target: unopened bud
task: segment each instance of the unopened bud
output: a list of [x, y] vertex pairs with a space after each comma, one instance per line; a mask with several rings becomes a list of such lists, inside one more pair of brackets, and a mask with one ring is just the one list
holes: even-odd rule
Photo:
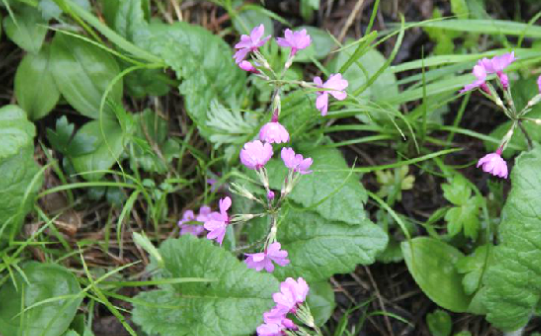
[[257, 216], [258, 215], [250, 214], [236, 214], [232, 216], [231, 221], [232, 222], [242, 222], [250, 220]]
[[273, 191], [271, 190], [270, 189], [267, 193], [267, 199], [272, 201], [274, 199], [275, 195]]

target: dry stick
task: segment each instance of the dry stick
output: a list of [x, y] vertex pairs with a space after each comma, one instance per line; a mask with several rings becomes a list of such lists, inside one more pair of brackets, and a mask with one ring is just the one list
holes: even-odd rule
[[358, 0], [353, 10], [348, 17], [346, 22], [339, 35], [338, 39], [341, 43], [342, 42], [347, 32], [351, 26], [358, 13], [361, 9], [363, 5], [365, 0]]
[[374, 288], [379, 304], [381, 308], [385, 314], [383, 315], [385, 322], [387, 328], [391, 336], [394, 336], [393, 330], [391, 326], [389, 318], [386, 313], [387, 313], [383, 300], [376, 283], [375, 282], [368, 267], [364, 266], [365, 271], [366, 271], [369, 278], [370, 282]]
[[170, 0], [171, 4], [173, 7], [178, 20], [179, 21], [183, 21], [182, 14], [182, 13], [178, 4], [176, 0]]

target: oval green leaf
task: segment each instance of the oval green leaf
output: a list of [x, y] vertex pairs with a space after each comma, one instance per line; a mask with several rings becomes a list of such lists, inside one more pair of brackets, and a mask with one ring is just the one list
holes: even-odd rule
[[13, 13], [13, 16], [6, 17], [3, 22], [6, 34], [13, 42], [26, 51], [33, 53], [39, 52], [43, 43], [47, 30], [47, 21], [43, 19], [39, 11], [32, 7], [23, 5], [18, 10]]
[[466, 312], [472, 299], [473, 298], [465, 293], [462, 284], [462, 277], [457, 271], [455, 267], [456, 262], [465, 256], [460, 251], [442, 241], [425, 237], [420, 237], [411, 240], [411, 243], [407, 242], [402, 242], [402, 250], [408, 269], [417, 283], [428, 297], [433, 301], [442, 307], [454, 312]]
[[19, 107], [15, 105], [8, 105], [0, 108], [0, 160], [7, 158], [16, 154], [20, 151], [20, 149], [31, 144], [35, 135], [35, 126], [30, 122], [27, 119], [26, 113]]

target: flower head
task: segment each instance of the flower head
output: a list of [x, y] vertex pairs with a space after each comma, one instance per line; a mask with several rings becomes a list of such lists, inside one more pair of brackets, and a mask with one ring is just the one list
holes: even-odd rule
[[312, 171], [308, 170], [314, 161], [310, 158], [305, 158], [300, 154], [296, 154], [292, 148], [284, 147], [281, 152], [281, 157], [286, 167], [302, 175], [311, 173]]
[[261, 325], [256, 329], [258, 336], [281, 336], [283, 335], [282, 331], [284, 327], [280, 324], [272, 323], [266, 323]]
[[304, 279], [300, 277], [297, 281], [292, 278], [288, 278], [283, 282], [281, 284], [280, 288], [280, 292], [273, 294], [273, 299], [277, 305], [276, 308], [285, 312], [286, 313], [291, 312], [295, 312], [298, 305], [304, 302], [309, 291], [308, 285]]
[[274, 120], [265, 124], [261, 129], [259, 135], [261, 141], [265, 141], [269, 143], [285, 143], [289, 141], [289, 134], [285, 127], [278, 122]]
[[219, 206], [220, 212], [213, 212], [209, 214], [206, 221], [205, 220], [204, 228], [210, 232], [207, 235], [207, 239], [214, 239], [221, 245], [226, 232], [227, 226], [229, 224], [230, 220], [227, 210], [231, 207], [231, 200], [228, 196], [219, 201]]
[[498, 177], [507, 179], [508, 175], [508, 170], [506, 161], [500, 156], [502, 152], [500, 148], [494, 153], [488, 154], [479, 160], [477, 164], [477, 168], [482, 167], [483, 171], [491, 174]]
[[198, 221], [195, 216], [193, 211], [192, 210], [188, 210], [183, 213], [183, 217], [182, 218], [178, 223], [178, 225], [180, 229], [180, 235], [184, 235], [189, 234], [196, 236], [200, 235], [204, 230], [203, 226], [202, 225], [190, 224], [186, 224], [187, 222]]
[[286, 317], [287, 312], [285, 312], [275, 307], [269, 311], [263, 314], [264, 320], [264, 324], [257, 328], [258, 336], [265, 336], [284, 335], [283, 330], [285, 329], [298, 330], [298, 328], [293, 321]]
[[321, 115], [324, 116], [327, 114], [328, 108], [328, 98], [329, 94], [338, 100], [344, 100], [347, 96], [345, 90], [348, 86], [348, 81], [342, 78], [342, 74], [332, 74], [327, 81], [323, 83], [320, 77], [315, 77], [314, 82], [318, 88], [329, 89], [333, 91], [321, 91], [317, 93], [318, 97], [316, 101], [316, 108], [321, 111]]
[[240, 153], [240, 160], [247, 168], [256, 170], [261, 168], [269, 161], [273, 154], [272, 146], [268, 143], [264, 143], [258, 140], [246, 143]]
[[290, 47], [291, 49], [290, 57], [294, 57], [298, 50], [306, 49], [311, 43], [311, 37], [307, 34], [306, 29], [301, 29], [303, 30], [293, 32], [292, 30], [286, 28], [284, 38], [280, 37], [276, 39], [278, 45], [282, 47]]
[[537, 82], [540, 95], [541, 93], [541, 76], [539, 76], [537, 80]]
[[476, 78], [476, 80], [472, 83], [465, 86], [460, 92], [461, 93], [473, 90], [474, 89], [480, 87], [486, 87], [485, 80], [486, 82], [487, 72], [485, 68], [482, 64], [482, 60], [477, 63], [478, 64], [473, 67], [473, 73]]
[[250, 254], [246, 254], [247, 258], [245, 261], [248, 268], [252, 268], [259, 272], [264, 268], [269, 273], [274, 271], [274, 267], [273, 262], [281, 266], [285, 266], [291, 262], [287, 259], [288, 253], [287, 251], [281, 250], [281, 243], [276, 242], [269, 245], [266, 251], [260, 253]]
[[490, 59], [484, 58], [478, 62], [478, 65], [482, 66], [487, 74], [491, 74], [493, 73], [497, 74], [499, 78], [503, 88], [506, 89], [509, 84], [509, 80], [507, 75], [503, 71], [512, 63], [517, 60], [516, 59], [513, 52], [510, 53], [508, 53], [498, 56], [496, 56]]
[[235, 46], [236, 52], [234, 56], [236, 63], [238, 64], [246, 58], [249, 53], [254, 51], [265, 44], [267, 40], [270, 40], [270, 35], [262, 39], [264, 32], [264, 25], [262, 24], [252, 29], [250, 35], [241, 35], [241, 40]]

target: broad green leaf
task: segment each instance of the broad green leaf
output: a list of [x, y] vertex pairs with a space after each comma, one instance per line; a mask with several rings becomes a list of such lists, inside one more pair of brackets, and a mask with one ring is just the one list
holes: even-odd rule
[[163, 70], [153, 69], [143, 69], [128, 73], [124, 79], [127, 94], [136, 98], [143, 98], [148, 95], [153, 96], [162, 96], [167, 94], [171, 88], [168, 83], [172, 82], [171, 81], [168, 75]]
[[[54, 18], [59, 19], [62, 13], [62, 11], [55, 2], [54, 0], [39, 0], [38, 8], [39, 8], [43, 17], [47, 20]], [[89, 0], [72, 0], [84, 9], [90, 12], [91, 10], [91, 6]], [[109, 2], [113, 2], [113, 0], [108, 0]]]
[[195, 121], [205, 137], [209, 137], [211, 133], [206, 127], [207, 115], [212, 101], [217, 100], [226, 107], [238, 108], [245, 90], [245, 82], [246, 74], [235, 65], [230, 47], [219, 37], [212, 34], [203, 28], [183, 22], [179, 22], [171, 25], [159, 23], [153, 23], [148, 26], [148, 35], [138, 33], [136, 43], [140, 46], [160, 57], [175, 71], [178, 78], [182, 80], [179, 90], [184, 96], [187, 111], [191, 118]]
[[310, 290], [307, 299], [307, 303], [309, 307], [317, 325], [320, 326], [324, 325], [330, 318], [336, 306], [335, 301], [333, 288], [328, 281], [321, 281], [319, 282], [313, 282], [309, 283]]
[[[347, 171], [350, 169], [339, 151], [335, 149], [321, 148], [300, 152], [306, 157], [311, 157], [314, 163], [311, 167], [313, 173], [301, 176], [300, 180], [289, 196], [292, 200], [306, 208], [314, 210], [328, 220], [345, 222], [351, 224], [362, 224], [366, 222], [366, 215], [364, 211], [364, 204], [368, 198], [366, 192], [360, 181], [360, 175]], [[287, 170], [281, 159], [274, 159], [267, 164], [271, 187], [277, 190], [281, 189]]]
[[278, 282], [272, 275], [248, 269], [245, 264], [224, 249], [217, 246], [205, 239], [198, 239], [188, 234], [178, 239], [171, 239], [164, 242], [159, 250], [164, 259], [165, 265], [162, 276], [174, 278], [181, 277], [194, 277], [214, 280], [207, 283], [186, 283], [164, 286], [160, 289], [141, 293], [136, 297], [137, 301], [134, 305], [133, 319], [146, 333], [164, 336], [182, 336], [251, 335], [259, 324], [263, 323], [262, 314], [273, 306], [272, 294], [278, 291]]
[[[32, 143], [19, 149], [17, 154], [6, 158], [0, 158], [0, 170], [2, 173], [2, 179], [0, 179], [0, 236], [1, 240], [11, 240], [19, 233], [25, 217], [28, 212], [33, 208], [35, 195], [41, 187], [43, 177], [36, 177], [39, 171], [39, 167], [34, 160], [34, 148]], [[35, 177], [37, 179], [32, 183]]]
[[467, 310], [472, 298], [465, 293], [462, 284], [462, 276], [456, 271], [455, 266], [456, 262], [463, 257], [463, 254], [457, 249], [442, 241], [431, 238], [423, 237], [413, 238], [410, 242], [402, 242], [402, 248], [403, 254], [409, 271], [412, 275], [418, 285], [429, 298], [440, 306], [454, 312], [464, 312]]
[[15, 76], [15, 94], [20, 105], [26, 112], [31, 120], [37, 120], [46, 116], [54, 107], [60, 97], [60, 93], [54, 81], [50, 67], [49, 48], [45, 46], [36, 54], [27, 54], [20, 63]]
[[[63, 97], [80, 113], [90, 118], [96, 119], [100, 117], [100, 104], [108, 86], [120, 72], [117, 62], [109, 53], [100, 48], [82, 40], [62, 33], [56, 33], [52, 43], [51, 52], [52, 70], [55, 81]], [[108, 95], [103, 111], [105, 117], [113, 117], [113, 110], [112, 105], [121, 103], [123, 91], [122, 80], [118, 80]]]
[[251, 9], [247, 10], [243, 10], [233, 18], [233, 25], [236, 30], [241, 34], [249, 34], [253, 28], [263, 23], [265, 30], [265, 36], [272, 35], [274, 30], [273, 25], [271, 18], [262, 11]]
[[0, 160], [8, 158], [20, 152], [22, 148], [32, 145], [35, 134], [35, 126], [30, 122], [27, 119], [26, 113], [22, 109], [15, 105], [6, 105], [0, 109]]
[[[366, 53], [350, 66], [348, 70], [342, 75], [349, 81], [348, 92], [353, 92], [362, 86], [374, 75], [375, 75], [386, 62], [385, 58], [378, 50], [371, 48]], [[373, 101], [377, 101], [398, 95], [399, 91], [395, 76], [391, 70], [387, 68], [379, 76], [360, 96]], [[343, 50], [339, 53], [329, 66], [331, 73], [337, 73], [342, 65], [347, 62], [349, 58], [353, 55], [354, 48], [346, 45]]]
[[39, 52], [43, 43], [47, 30], [47, 26], [48, 22], [42, 18], [40, 12], [35, 8], [28, 6], [19, 6], [16, 11], [13, 12], [13, 17], [10, 15], [3, 20], [3, 23], [6, 34], [11, 40], [21, 48], [28, 52], [35, 53]]
[[[44, 264], [36, 262], [28, 262], [22, 268], [28, 283], [18, 274], [16, 276], [17, 290], [10, 280], [0, 288], [0, 296], [3, 304], [0, 304], [0, 332], [4, 335], [49, 336], [60, 336], [67, 330], [79, 307], [83, 297], [74, 298], [81, 290], [75, 276], [63, 267], [55, 264]], [[44, 301], [51, 300], [46, 303], [34, 307], [17, 316], [23, 309]]]
[[306, 28], [308, 34], [310, 35], [312, 41], [309, 47], [303, 50], [300, 50], [295, 57], [295, 62], [311, 62], [311, 57], [314, 57], [316, 59], [322, 59], [326, 57], [331, 51], [335, 44], [334, 40], [333, 40], [328, 32], [318, 28], [309, 26], [300, 26], [302, 27], [295, 28], [294, 31], [298, 31]]
[[274, 272], [278, 277], [283, 278], [288, 276], [297, 277], [301, 276], [308, 281], [321, 281], [326, 280], [335, 274], [352, 272], [358, 264], [368, 265], [374, 262], [376, 255], [384, 249], [389, 239], [380, 227], [365, 219], [357, 225], [351, 225], [346, 223], [328, 220], [315, 213], [307, 211], [297, 211], [290, 209], [286, 217], [282, 219], [278, 229], [278, 241], [282, 244], [282, 248], [288, 251], [291, 263], [284, 267], [277, 268]]
[[512, 331], [523, 327], [529, 320], [541, 298], [541, 247], [539, 243], [541, 239], [541, 176], [538, 172], [541, 168], [541, 147], [537, 144], [532, 151], [520, 155], [516, 160], [511, 176], [512, 188], [502, 212], [502, 218], [499, 230], [500, 245], [496, 246], [493, 251], [493, 261], [488, 270], [487, 275], [483, 282], [485, 286], [485, 298], [484, 303], [488, 311], [487, 318], [493, 325], [505, 331]]
[[[470, 295], [476, 292], [480, 286], [483, 278], [486, 273], [485, 271], [491, 263], [492, 251], [487, 244], [476, 248], [472, 255], [466, 256], [459, 260], [456, 265], [457, 271], [463, 275], [464, 273], [463, 284], [466, 294]], [[487, 256], [488, 252], [491, 254]]]
[[[72, 140], [77, 143], [82, 143], [90, 140], [95, 148], [92, 152], [78, 156], [70, 157], [75, 169], [78, 173], [85, 173], [100, 170], [106, 170], [111, 168], [118, 159], [123, 151], [125, 137], [120, 127], [116, 121], [108, 119], [90, 121], [80, 129]], [[91, 180], [96, 180], [102, 177], [105, 173], [94, 173], [92, 174], [85, 174], [84, 178]]]
[[137, 34], [142, 33], [146, 34], [146, 25], [147, 15], [144, 14], [149, 11], [149, 4], [147, 0], [136, 0], [120, 1], [116, 0], [112, 2], [119, 2], [115, 17], [114, 26], [115, 30], [122, 36], [131, 41], [135, 39]]
[[432, 336], [450, 336], [452, 329], [452, 321], [450, 315], [446, 312], [440, 309], [436, 309], [434, 312], [427, 314], [426, 319], [428, 327]]

